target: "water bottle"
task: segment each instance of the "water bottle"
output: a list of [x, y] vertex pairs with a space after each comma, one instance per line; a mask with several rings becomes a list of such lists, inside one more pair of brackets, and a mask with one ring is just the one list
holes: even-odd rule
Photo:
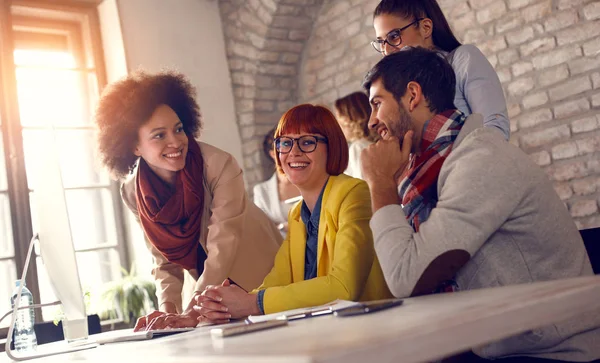
[[[33, 308], [18, 310], [14, 331], [14, 346], [16, 351], [20, 352], [35, 351], [37, 348], [37, 340], [34, 329], [35, 313]], [[19, 306], [27, 306], [33, 304], [33, 297], [31, 292], [26, 288], [24, 281]], [[11, 298], [11, 305], [13, 308], [16, 300], [19, 288], [21, 284], [21, 280], [17, 280], [15, 284], [16, 287]]]

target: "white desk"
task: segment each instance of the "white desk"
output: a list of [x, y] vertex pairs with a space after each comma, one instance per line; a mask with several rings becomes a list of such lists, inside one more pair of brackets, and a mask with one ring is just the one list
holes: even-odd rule
[[[194, 331], [147, 341], [111, 344], [84, 351], [37, 360], [32, 362], [140, 362], [144, 363], [161, 362], [187, 363], [192, 362], [340, 362], [417, 362], [438, 359], [489, 342], [537, 327], [568, 318], [585, 311], [600, 310], [600, 275], [565, 280], [406, 299], [403, 306], [367, 315], [344, 318], [324, 316], [290, 322], [289, 326], [222, 339], [211, 338], [207, 328], [199, 328]], [[6, 355], [1, 353], [0, 362], [8, 362]]]

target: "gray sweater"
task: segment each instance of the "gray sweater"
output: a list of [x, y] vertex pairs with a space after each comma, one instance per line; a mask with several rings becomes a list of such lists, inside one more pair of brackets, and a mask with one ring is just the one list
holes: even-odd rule
[[[521, 150], [505, 141], [501, 133], [492, 128], [483, 128], [481, 115], [473, 115], [468, 118], [455, 143], [453, 150], [441, 168], [437, 187], [439, 199], [428, 220], [420, 226], [419, 232], [415, 233], [407, 221], [400, 205], [389, 205], [375, 212], [370, 224], [374, 235], [375, 247], [389, 290], [397, 297], [405, 297], [429, 291], [440, 281], [455, 276], [460, 291], [565, 278], [594, 274], [582, 240], [569, 213], [557, 195], [546, 175]], [[600, 311], [556, 324], [538, 329], [475, 349], [475, 353], [487, 359], [513, 355], [525, 355], [543, 358], [577, 361], [600, 359]]]

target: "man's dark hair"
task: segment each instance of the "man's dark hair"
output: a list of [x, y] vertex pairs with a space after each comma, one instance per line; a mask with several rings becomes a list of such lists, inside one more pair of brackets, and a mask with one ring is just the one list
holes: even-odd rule
[[407, 47], [400, 51], [382, 58], [366, 75], [363, 86], [368, 93], [373, 82], [381, 79], [385, 88], [398, 100], [405, 94], [408, 82], [414, 81], [419, 84], [432, 112], [439, 113], [448, 109], [455, 109], [454, 101], [456, 81], [454, 72], [451, 66], [440, 53], [420, 47], [411, 48]]
[[275, 150], [273, 145], [274, 143], [274, 135], [277, 127], [275, 126], [266, 133], [263, 139], [262, 147], [263, 145], [263, 151], [268, 160], [271, 161], [273, 160], [270, 154], [270, 151], [274, 151]]

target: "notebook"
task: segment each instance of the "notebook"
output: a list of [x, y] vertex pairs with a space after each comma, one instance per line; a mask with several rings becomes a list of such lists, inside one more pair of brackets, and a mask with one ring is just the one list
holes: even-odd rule
[[337, 300], [331, 302], [323, 305], [305, 308], [296, 309], [275, 313], [263, 315], [250, 316], [246, 319], [250, 322], [255, 323], [273, 320], [278, 320], [282, 319], [291, 320], [312, 317], [322, 315], [331, 314], [335, 311], [346, 308], [361, 305], [357, 302], [337, 299]]

